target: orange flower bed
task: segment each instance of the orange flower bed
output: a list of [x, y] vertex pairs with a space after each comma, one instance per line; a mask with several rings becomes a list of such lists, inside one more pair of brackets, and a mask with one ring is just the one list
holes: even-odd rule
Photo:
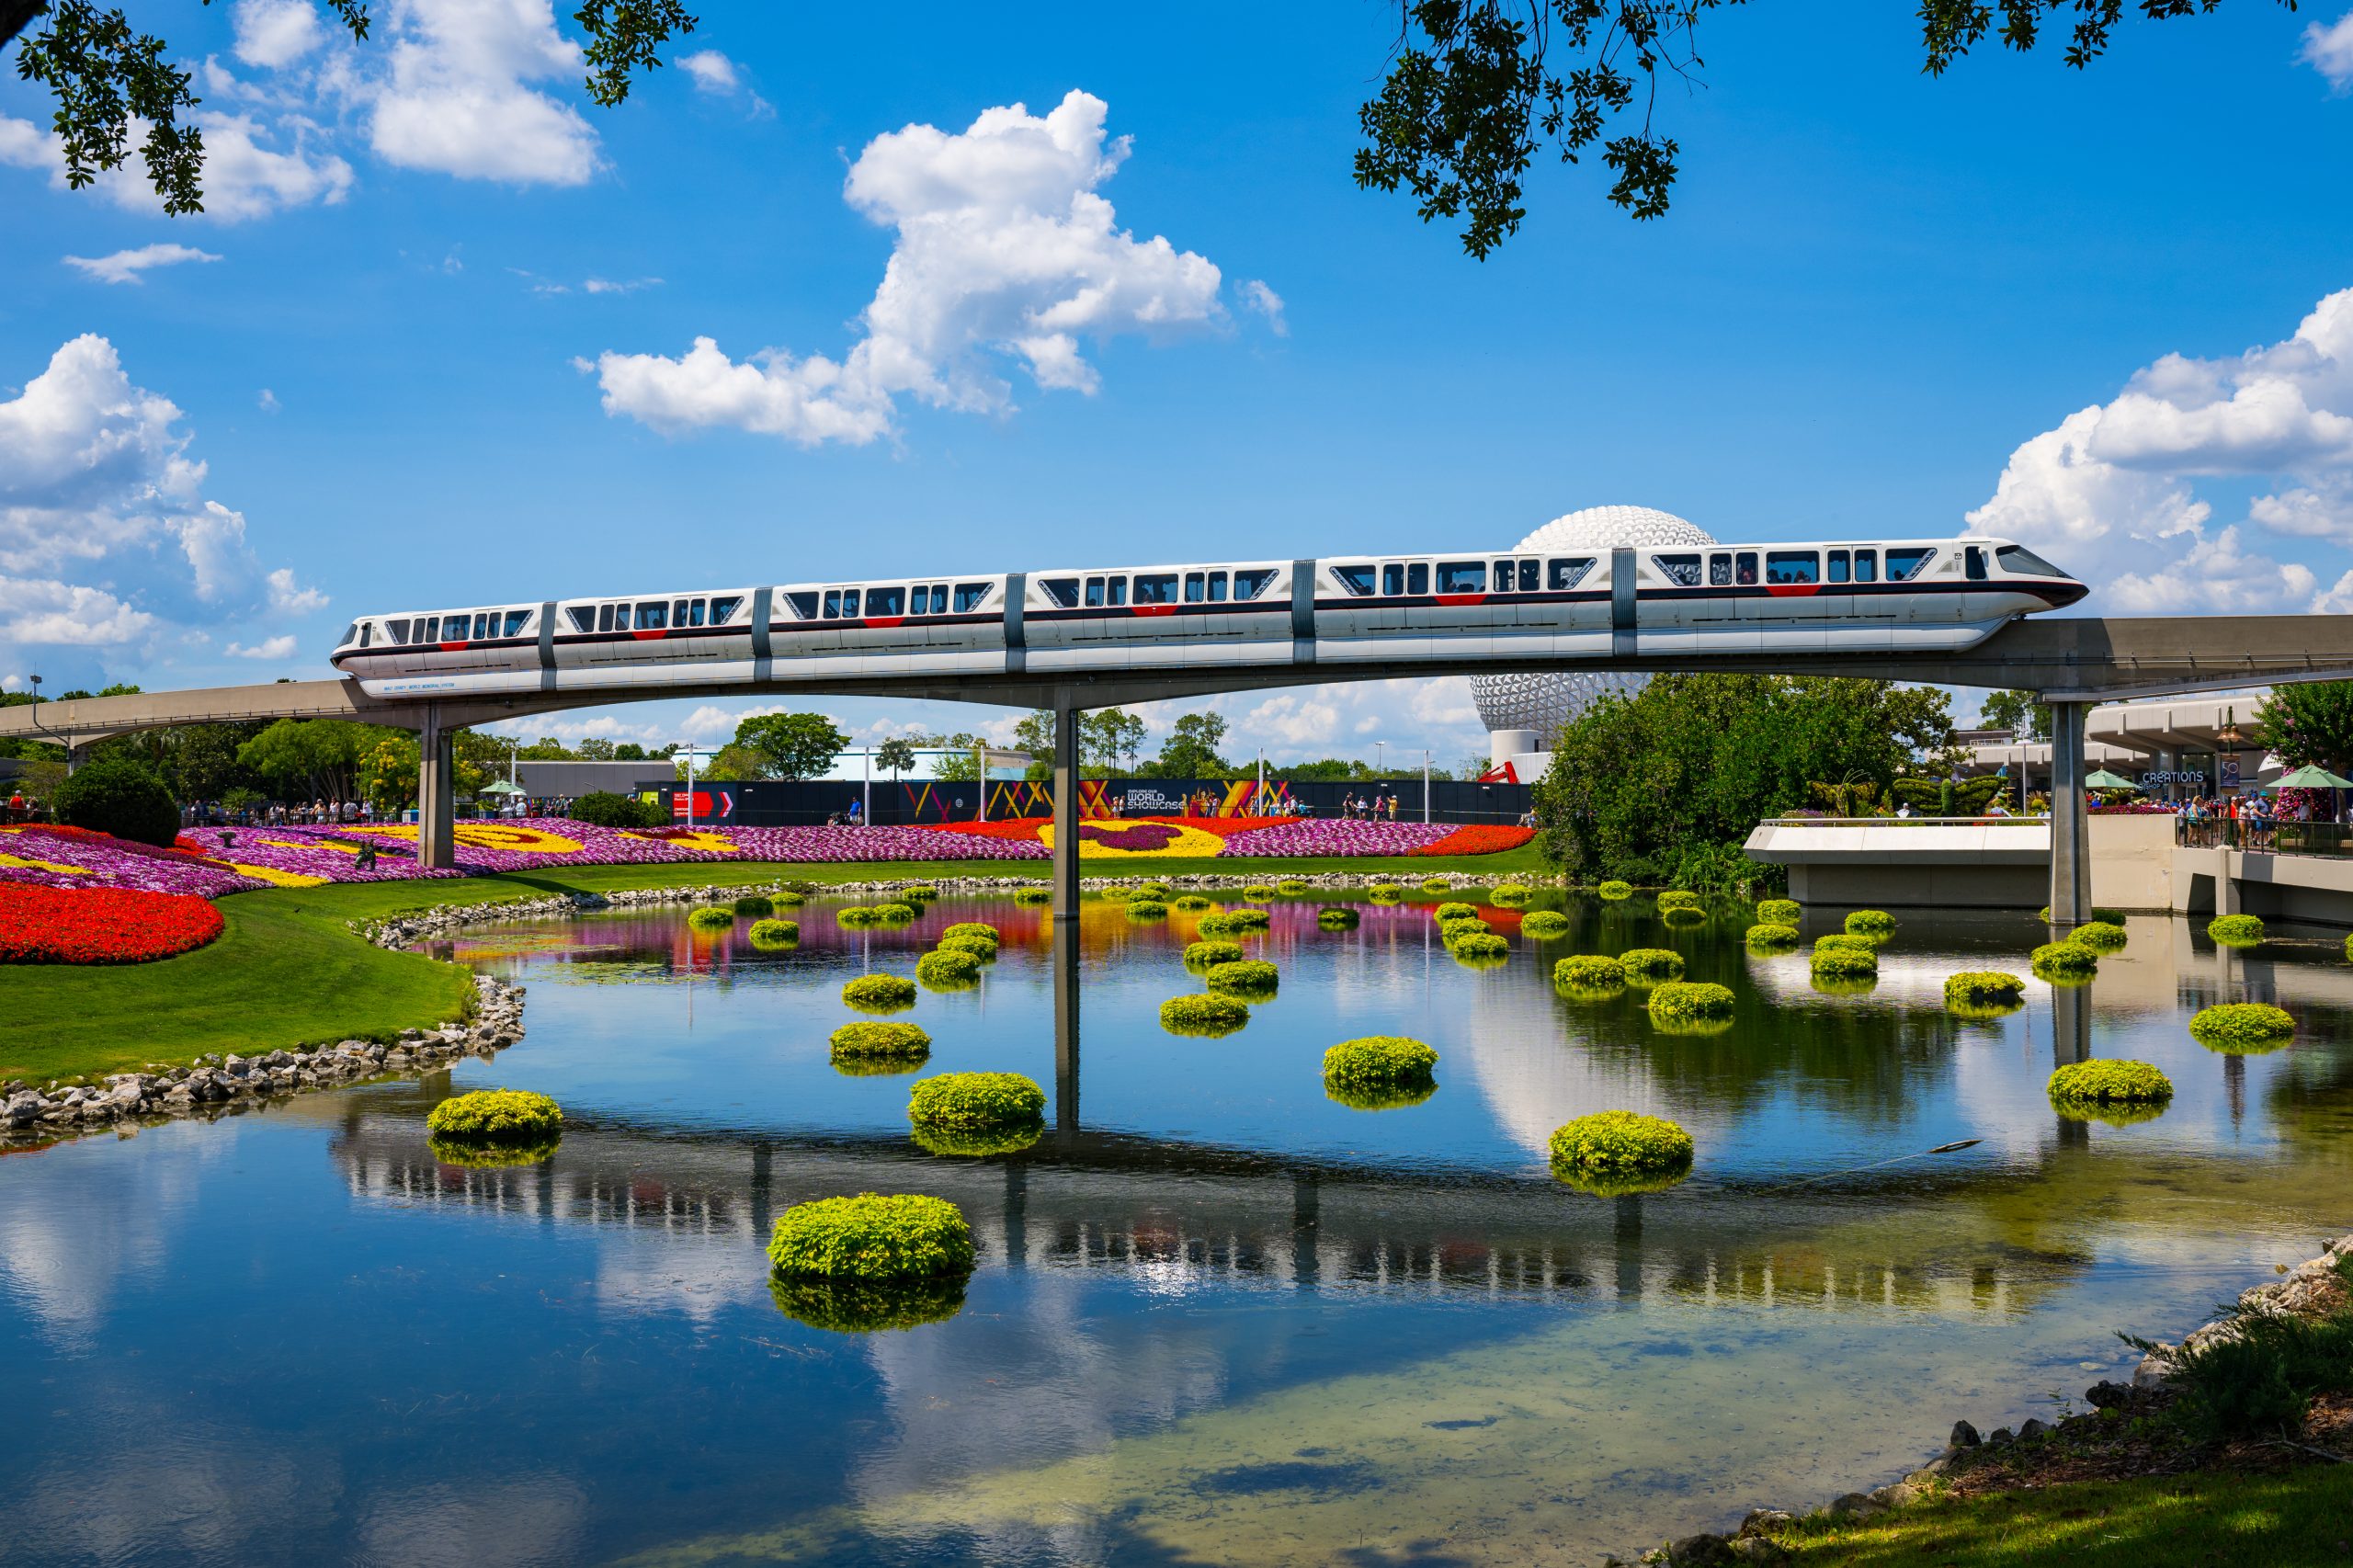
[[1473, 856], [1498, 853], [1520, 847], [1534, 839], [1535, 829], [1515, 825], [1509, 826], [1473, 824], [1462, 826], [1434, 843], [1407, 851], [1412, 856]]
[[215, 940], [225, 927], [222, 916], [207, 897], [113, 888], [65, 889], [0, 883], [0, 963], [118, 964], [145, 962], [189, 950]]

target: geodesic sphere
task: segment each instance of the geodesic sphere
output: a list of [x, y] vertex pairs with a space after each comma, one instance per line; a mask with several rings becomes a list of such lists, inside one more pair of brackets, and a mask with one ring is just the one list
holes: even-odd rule
[[[1535, 731], [1545, 744], [1605, 692], [1634, 694], [1648, 681], [1645, 673], [1554, 670], [1529, 674], [1472, 676], [1471, 681], [1474, 700], [1488, 731], [1524, 729]], [[1719, 541], [1685, 519], [1654, 508], [1608, 505], [1571, 512], [1540, 526], [1514, 547], [1518, 551], [1604, 553], [1620, 545], [1641, 548], [1706, 546]]]

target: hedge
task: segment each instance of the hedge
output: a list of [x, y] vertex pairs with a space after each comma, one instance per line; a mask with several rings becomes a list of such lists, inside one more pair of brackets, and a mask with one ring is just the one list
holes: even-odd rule
[[938, 951], [967, 954], [981, 962], [994, 961], [999, 954], [998, 944], [992, 938], [967, 933], [942, 937], [936, 946]]
[[1597, 891], [1601, 898], [1613, 901], [1630, 898], [1634, 891], [1630, 883], [1616, 879], [1601, 882]]
[[830, 1037], [830, 1051], [833, 1060], [888, 1061], [911, 1064], [920, 1062], [930, 1055], [931, 1039], [925, 1029], [909, 1022], [855, 1021], [838, 1028]]
[[426, 1116], [428, 1132], [444, 1139], [495, 1142], [541, 1140], [561, 1131], [563, 1116], [556, 1101], [542, 1094], [500, 1088], [461, 1094], [441, 1101]]
[[692, 928], [706, 931], [729, 929], [735, 923], [736, 915], [732, 909], [714, 906], [706, 906], [694, 909], [688, 915], [688, 924]]
[[143, 764], [126, 759], [86, 762], [58, 784], [51, 800], [57, 823], [160, 847], [170, 848], [180, 833], [179, 809], [161, 777]]
[[2165, 1074], [2151, 1063], [2122, 1059], [2097, 1059], [2063, 1065], [2052, 1073], [2046, 1088], [2052, 1104], [2063, 1108], [2073, 1105], [2154, 1105], [2169, 1101], [2175, 1088]]
[[1212, 901], [1206, 896], [1196, 893], [1188, 893], [1173, 899], [1170, 907], [1180, 911], [1192, 912], [1211, 907]]
[[2023, 977], [2002, 971], [1960, 971], [1947, 978], [1942, 991], [1948, 1008], [2004, 1007], [2018, 1003], [2023, 997], [2026, 983]]
[[1346, 1040], [1329, 1048], [1323, 1058], [1323, 1075], [1327, 1090], [1335, 1088], [1360, 1091], [1391, 1089], [1430, 1083], [1439, 1053], [1424, 1042], [1403, 1037], [1375, 1036]]
[[2293, 1036], [2297, 1025], [2292, 1016], [2276, 1006], [2256, 1003], [2213, 1005], [2197, 1013], [2188, 1023], [2189, 1034], [2202, 1045], [2229, 1054], [2256, 1053], [2279, 1048]]
[[1565, 915], [1557, 911], [1539, 910], [1529, 914], [1522, 918], [1521, 931], [1524, 936], [1540, 939], [1550, 939], [1567, 934], [1571, 928], [1571, 923]]
[[1603, 956], [1578, 955], [1562, 959], [1554, 966], [1552, 973], [1555, 985], [1579, 991], [1608, 991], [1622, 987], [1626, 979], [1626, 968], [1620, 960]]
[[1266, 996], [1274, 994], [1279, 984], [1279, 975], [1276, 965], [1262, 960], [1236, 960], [1209, 967], [1205, 974], [1206, 984], [1213, 991], [1242, 996]]
[[773, 899], [762, 894], [745, 894], [737, 897], [732, 905], [733, 914], [740, 917], [759, 918], [774, 915], [776, 906]]
[[1862, 909], [1848, 913], [1844, 923], [1844, 928], [1848, 934], [1869, 936], [1883, 936], [1893, 932], [1896, 927], [1897, 923], [1893, 915], [1879, 910]]
[[1756, 907], [1756, 915], [1759, 924], [1797, 926], [1802, 915], [1802, 905], [1793, 899], [1779, 898], [1760, 901]]
[[795, 1204], [776, 1219], [767, 1253], [776, 1271], [788, 1276], [816, 1276], [836, 1279], [885, 1280], [963, 1274], [975, 1261], [971, 1228], [959, 1207], [944, 1199], [922, 1195], [878, 1195], [871, 1192]]
[[1685, 971], [1685, 961], [1681, 955], [1670, 949], [1633, 949], [1620, 954], [1618, 960], [1627, 978], [1654, 981], [1678, 979]]
[[779, 1312], [800, 1323], [827, 1332], [851, 1334], [908, 1330], [955, 1317], [964, 1303], [966, 1276], [958, 1274], [887, 1282], [827, 1278], [812, 1275], [770, 1275], [770, 1298]]
[[954, 923], [944, 928], [940, 934], [942, 939], [964, 937], [978, 937], [994, 944], [1002, 939], [997, 926], [984, 922], [968, 921]]
[[1131, 920], [1142, 921], [1165, 918], [1168, 913], [1168, 906], [1158, 899], [1131, 899], [1124, 906], [1124, 912]]
[[1878, 973], [1876, 954], [1870, 950], [1850, 948], [1818, 948], [1812, 956], [1811, 971], [1815, 976], [1833, 979], [1875, 978]]
[[1478, 917], [1477, 906], [1468, 903], [1454, 901], [1439, 903], [1432, 912], [1432, 919], [1441, 925], [1449, 920]]
[[1040, 887], [1023, 887], [1015, 890], [1012, 895], [1012, 902], [1017, 906], [1033, 906], [1050, 904], [1053, 899], [1051, 889]]
[[942, 1074], [922, 1080], [914, 1085], [908, 1108], [909, 1120], [915, 1126], [941, 1130], [986, 1131], [1036, 1123], [1042, 1116], [1046, 1097], [1040, 1085], [1024, 1074], [1003, 1072], [977, 1072]]
[[1183, 961], [1188, 969], [1201, 970], [1218, 964], [1233, 962], [1243, 958], [1244, 950], [1238, 943], [1212, 939], [1194, 941], [1184, 949]]
[[1685, 890], [1665, 890], [1656, 895], [1656, 906], [1662, 913], [1677, 909], [1699, 909], [1703, 907], [1703, 901], [1698, 893]]
[[1319, 908], [1316, 919], [1320, 928], [1334, 930], [1353, 929], [1360, 924], [1360, 916], [1356, 910], [1345, 906], [1329, 905]]
[[2113, 923], [2096, 921], [2079, 926], [2068, 936], [2068, 940], [2098, 951], [2111, 951], [2126, 947], [2129, 938], [2124, 926]]
[[1745, 946], [1752, 951], [1762, 952], [1786, 951], [1796, 947], [1802, 938], [1795, 926], [1774, 923], [1761, 923], [1749, 926], [1744, 936]]
[[1449, 941], [1448, 945], [1454, 957], [1461, 960], [1482, 961], [1506, 960], [1511, 950], [1508, 941], [1501, 936], [1484, 932], [1464, 934]]
[[1173, 1033], [1217, 1036], [1233, 1032], [1247, 1024], [1249, 1013], [1245, 1005], [1229, 996], [1213, 993], [1174, 997], [1161, 1006], [1159, 1017], [1164, 1028]]
[[1696, 1150], [1688, 1131], [1670, 1120], [1623, 1110], [1608, 1110], [1578, 1118], [1555, 1130], [1550, 1138], [1550, 1156], [1555, 1175], [1588, 1190], [1607, 1193], [1654, 1190], [1665, 1177], [1678, 1179], [1689, 1167]]
[[914, 1005], [917, 993], [915, 983], [906, 977], [888, 974], [868, 974], [845, 983], [841, 994], [844, 1003], [861, 1011], [884, 1012], [902, 1010]]
[[748, 930], [750, 944], [756, 949], [775, 950], [797, 945], [800, 930], [797, 922], [773, 918], [756, 920]]
[[2254, 945], [2265, 939], [2265, 926], [2261, 917], [2242, 914], [2220, 916], [2210, 922], [2207, 931], [2209, 937], [2222, 945]]
[[2064, 978], [2088, 977], [2097, 972], [2098, 955], [2093, 949], [2070, 942], [2042, 944], [2035, 948], [2030, 955], [2030, 965], [2036, 973], [2046, 978], [2055, 976]]

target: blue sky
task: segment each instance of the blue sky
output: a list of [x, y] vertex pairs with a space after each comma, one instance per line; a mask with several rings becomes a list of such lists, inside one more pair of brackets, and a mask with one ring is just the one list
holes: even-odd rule
[[[2088, 74], [1990, 50], [1930, 80], [1905, 7], [1757, 6], [1707, 17], [1705, 87], [1662, 102], [1685, 165], [1673, 214], [1636, 225], [1605, 204], [1595, 170], [1540, 170], [1526, 230], [1489, 263], [1348, 177], [1357, 106], [1377, 81], [1395, 13], [1376, 4], [1130, 11], [911, 6], [871, 15], [708, 4], [683, 56], [614, 112], [586, 104], [563, 20], [541, 0], [398, 0], [365, 46], [336, 45], [299, 0], [163, 10], [215, 121], [212, 214], [166, 220], [134, 187], [59, 188], [33, 91], [0, 85], [0, 683], [181, 686], [310, 676], [353, 612], [652, 587], [1120, 562], [1506, 545], [1558, 513], [1612, 501], [1663, 506], [1731, 540], [1980, 528], [2028, 539], [2097, 584], [2104, 611], [2353, 608], [2353, 16], [2244, 4], [2196, 21], [2131, 25]], [[1223, 699], [1245, 755], [1467, 754], [1484, 741], [1461, 681]], [[531, 733], [721, 740], [749, 704], [631, 706], [525, 722]], [[995, 710], [848, 700], [825, 705], [861, 736], [1009, 723]]]

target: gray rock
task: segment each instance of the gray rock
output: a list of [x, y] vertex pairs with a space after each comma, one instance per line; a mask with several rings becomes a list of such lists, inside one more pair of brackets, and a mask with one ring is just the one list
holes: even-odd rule
[[1887, 1511], [1886, 1506], [1871, 1496], [1861, 1493], [1850, 1493], [1835, 1499], [1825, 1510], [1835, 1518], [1858, 1518], [1871, 1517]]
[[1727, 1548], [1727, 1560], [1732, 1562], [1747, 1563], [1780, 1563], [1788, 1561], [1792, 1553], [1777, 1542], [1762, 1537], [1744, 1537], [1729, 1542]]
[[1949, 1446], [1955, 1450], [1975, 1448], [1981, 1444], [1981, 1437], [1976, 1428], [1966, 1420], [1957, 1421], [1952, 1428], [1949, 1440]]
[[2037, 1418], [2029, 1418], [2021, 1425], [2017, 1435], [2020, 1441], [2040, 1437], [2046, 1434], [2049, 1429], [2046, 1424]]
[[1731, 1561], [1725, 1539], [1703, 1531], [1669, 1543], [1667, 1561], [1675, 1568], [1717, 1568]]
[[1739, 1528], [1738, 1535], [1745, 1537], [1757, 1535], [1790, 1525], [1795, 1522], [1795, 1516], [1784, 1510], [1769, 1508], [1757, 1508], [1750, 1511], [1744, 1518]]
[[1908, 1506], [1925, 1495], [1925, 1489], [1909, 1482], [1898, 1482], [1873, 1490], [1869, 1496], [1887, 1508], [1895, 1509]]

